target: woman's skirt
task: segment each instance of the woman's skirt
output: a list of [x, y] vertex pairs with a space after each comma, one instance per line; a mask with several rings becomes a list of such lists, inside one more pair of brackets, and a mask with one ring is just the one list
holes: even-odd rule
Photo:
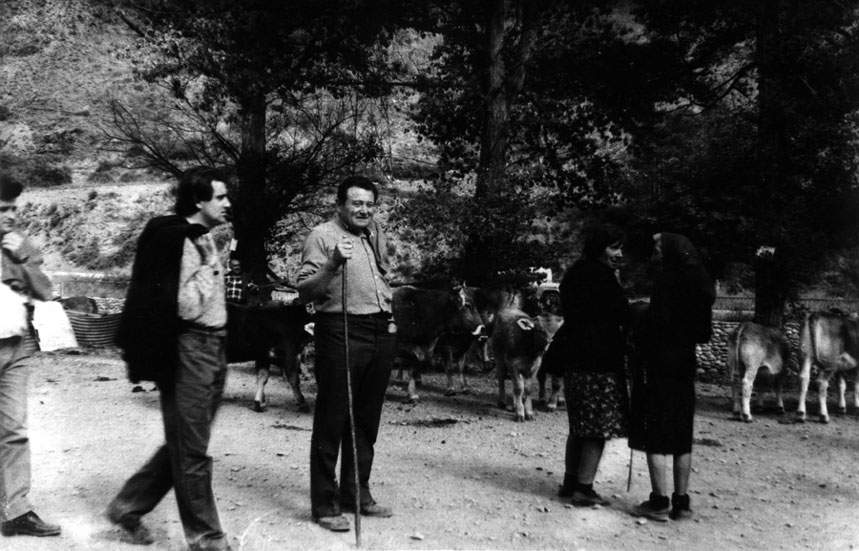
[[602, 373], [567, 371], [564, 380], [564, 391], [571, 435], [582, 437], [607, 439], [627, 436], [629, 412], [628, 394], [625, 378], [617, 373]]
[[694, 378], [651, 378], [646, 381], [635, 380], [633, 388], [631, 420], [629, 443], [631, 448], [657, 454], [680, 455], [691, 452], [693, 440], [695, 406], [696, 402]]

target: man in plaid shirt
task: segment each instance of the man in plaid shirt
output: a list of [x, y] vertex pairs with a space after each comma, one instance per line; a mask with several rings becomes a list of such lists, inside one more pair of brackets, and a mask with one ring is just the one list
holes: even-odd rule
[[225, 290], [227, 302], [244, 305], [248, 303], [248, 292], [253, 292], [257, 289], [256, 285], [251, 282], [247, 282], [241, 270], [241, 264], [238, 259], [234, 258], [229, 260], [229, 271], [225, 277]]

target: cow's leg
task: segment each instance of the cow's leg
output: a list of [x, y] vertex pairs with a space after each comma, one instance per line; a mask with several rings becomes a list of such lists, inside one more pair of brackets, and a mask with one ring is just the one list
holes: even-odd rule
[[803, 354], [803, 360], [799, 375], [800, 389], [796, 414], [796, 418], [797, 422], [805, 423], [807, 417], [806, 412], [806, 402], [811, 370], [811, 357], [807, 354]]
[[467, 353], [461, 351], [455, 361], [458, 371], [460, 382], [460, 388], [463, 393], [468, 393], [469, 389], [465, 374], [466, 357]]
[[827, 405], [827, 396], [829, 383], [829, 379], [823, 369], [821, 369], [817, 380], [818, 386], [819, 412], [819, 421], [824, 424], [829, 422], [830, 418], [829, 417]]
[[782, 366], [780, 372], [776, 375], [775, 384], [776, 403], [777, 403], [776, 411], [778, 415], [783, 415], [785, 411], [783, 399], [783, 395], [784, 385], [787, 374], [786, 366]]
[[498, 392], [496, 406], [502, 409], [506, 409], [505, 382], [506, 371], [507, 369], [504, 359], [496, 355], [495, 362], [496, 374], [498, 386]]
[[561, 389], [562, 385], [561, 383], [562, 379], [558, 376], [550, 375], [551, 394], [547, 403], [547, 409], [551, 411], [555, 411], [561, 401]]
[[847, 383], [843, 373], [837, 373], [838, 383], [838, 391], [837, 414], [842, 415], [846, 414], [847, 410], [846, 403], [846, 391]]
[[738, 420], [742, 419], [742, 405], [741, 398], [742, 394], [741, 389], [744, 382], [742, 378], [739, 380], [734, 380], [733, 377], [730, 381], [731, 387], [733, 405], [732, 410], [734, 418]]
[[415, 403], [420, 399], [416, 389], [418, 383], [420, 378], [420, 371], [424, 364], [431, 365], [432, 352], [417, 348], [414, 350], [416, 361], [410, 363], [408, 373], [409, 378], [407, 388], [409, 403]]
[[523, 400], [525, 420], [533, 420], [535, 416], [534, 415], [532, 400], [533, 377], [523, 378], [520, 374], [520, 379], [522, 379], [523, 387]]
[[309, 413], [310, 409], [302, 392], [300, 386], [300, 379], [299, 356], [295, 346], [288, 342], [284, 348], [284, 353], [282, 375], [291, 388], [299, 411], [303, 413]]
[[[459, 370], [462, 385], [461, 388], [465, 387], [464, 377], [462, 375], [463, 368], [461, 364], [464, 363], [464, 356], [461, 363], [456, 360], [454, 350], [450, 347], [446, 347], [444, 354], [445, 371], [447, 382], [447, 387], [445, 391], [445, 396], [451, 396], [456, 394], [456, 391], [454, 381], [454, 369], [456, 366]], [[460, 363], [460, 366], [455, 364]]]
[[269, 362], [268, 358], [264, 359], [259, 359], [255, 361], [256, 375], [256, 391], [254, 399], [253, 408], [254, 412], [265, 412], [267, 405], [265, 394], [265, 386], [268, 381], [270, 375]]
[[[511, 364], [511, 378], [513, 398], [513, 405], [516, 422], [522, 422], [526, 420], [526, 412], [524, 402], [525, 385], [524, 378], [520, 372]], [[533, 413], [531, 415], [533, 418]]]
[[747, 367], [744, 375], [741, 380], [742, 388], [742, 403], [741, 420], [745, 422], [752, 422], [753, 420], [750, 408], [751, 395], [753, 390], [753, 385], [756, 375], [757, 369], [752, 367]]
[[419, 368], [419, 362], [413, 362], [409, 367], [407, 377], [408, 375], [408, 382], [407, 386], [408, 400], [413, 403], [418, 401], [419, 397], [416, 390], [416, 381], [417, 371]]
[[541, 370], [537, 375], [538, 402], [539, 403], [548, 405], [548, 401], [546, 397], [546, 382], [547, 374]]
[[859, 374], [857, 374], [854, 382], [854, 386], [853, 390], [854, 394], [853, 398], [854, 410], [859, 409]]

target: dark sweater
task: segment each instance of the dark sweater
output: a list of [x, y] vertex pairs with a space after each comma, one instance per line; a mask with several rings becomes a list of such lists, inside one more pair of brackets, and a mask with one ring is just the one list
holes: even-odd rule
[[570, 267], [560, 285], [561, 305], [565, 321], [555, 337], [566, 352], [568, 360], [568, 369], [576, 371], [621, 373], [624, 369], [625, 338], [624, 331], [631, 319], [630, 306], [612, 270], [604, 264], [596, 260], [580, 259]]
[[131, 382], [154, 381], [162, 385], [172, 382], [178, 355], [178, 337], [180, 326], [178, 311], [179, 275], [185, 238], [197, 237], [208, 231], [203, 225], [189, 223], [183, 216], [170, 215], [154, 218], [148, 222], [139, 239], [129, 287], [116, 339], [117, 345], [122, 349]]

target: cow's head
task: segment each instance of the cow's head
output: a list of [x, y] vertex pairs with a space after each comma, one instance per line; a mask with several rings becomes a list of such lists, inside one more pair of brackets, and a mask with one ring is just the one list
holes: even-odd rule
[[485, 327], [482, 319], [475, 304], [473, 290], [468, 289], [465, 284], [454, 286], [451, 296], [456, 307], [456, 312], [450, 321], [450, 331], [454, 333], [469, 333], [475, 336], [485, 333]]

